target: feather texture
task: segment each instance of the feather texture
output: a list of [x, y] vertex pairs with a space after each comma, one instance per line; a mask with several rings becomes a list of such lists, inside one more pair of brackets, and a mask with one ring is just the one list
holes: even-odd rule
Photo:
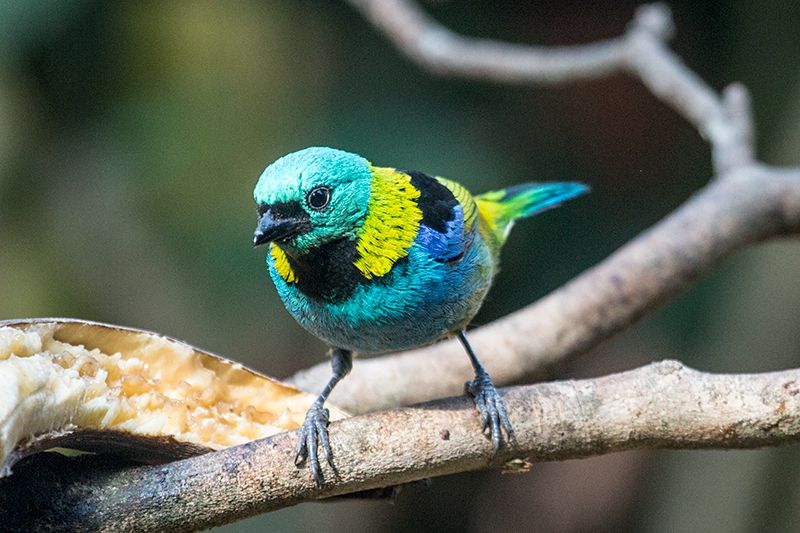
[[[255, 192], [260, 214], [273, 212], [276, 206], [292, 205], [304, 211], [295, 217], [304, 230], [289, 240], [276, 239], [267, 259], [275, 285], [288, 310], [302, 326], [332, 346], [363, 352], [386, 352], [430, 343], [464, 328], [479, 309], [497, 269], [499, 251], [515, 219], [530, 216], [586, 191], [586, 186], [574, 183], [526, 184], [473, 197], [465, 187], [453, 181], [416, 172], [373, 166], [360, 156], [326, 148], [311, 148], [285, 156], [264, 171]], [[330, 204], [324, 212], [309, 208], [306, 195], [320, 185], [331, 190]], [[285, 218], [288, 207], [276, 215]]]
[[374, 166], [358, 155], [328, 148], [313, 147], [282, 157], [263, 171], [254, 191], [259, 219], [253, 245], [271, 243], [267, 261], [272, 279], [288, 311], [306, 329], [331, 346], [333, 377], [308, 412], [300, 431], [295, 462], [307, 460], [318, 486], [322, 479], [317, 448], [318, 440], [329, 463], [333, 466], [327, 427], [328, 415], [323, 406], [332, 389], [352, 367], [352, 351], [375, 353], [404, 349], [431, 343], [454, 332], [460, 337], [475, 370], [475, 380], [466, 384], [497, 452], [500, 442], [501, 425], [510, 436], [512, 429], [497, 390], [467, 342], [464, 329], [478, 311], [497, 271], [499, 252], [515, 220], [532, 215], [589, 190], [584, 185], [573, 183], [527, 184], [474, 196], [457, 182], [416, 172]]
[[399, 259], [408, 255], [408, 250], [412, 245], [419, 229], [419, 223], [423, 216], [416, 202], [420, 195], [420, 191], [412, 186], [410, 176], [390, 168], [370, 167], [372, 175], [371, 186], [371, 193], [366, 217], [357, 238], [359, 257], [354, 264], [367, 279], [386, 275]]

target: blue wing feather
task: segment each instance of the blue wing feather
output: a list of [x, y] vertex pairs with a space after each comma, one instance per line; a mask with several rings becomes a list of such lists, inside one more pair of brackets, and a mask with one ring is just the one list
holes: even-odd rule
[[[407, 172], [412, 178], [411, 184], [419, 190], [418, 205], [423, 215], [416, 242], [426, 250], [433, 259], [439, 262], [457, 261], [462, 258], [474, 239], [474, 221], [468, 216], [465, 220], [465, 206], [442, 181], [419, 172]], [[473, 203], [468, 213], [474, 213], [476, 210]], [[467, 198], [472, 202], [471, 195]]]
[[460, 203], [452, 208], [455, 215], [453, 220], [446, 222], [446, 231], [441, 233], [424, 225], [420, 226], [419, 234], [416, 241], [428, 250], [432, 258], [441, 262], [458, 260], [462, 257], [474, 238], [474, 229], [465, 233], [464, 210]]

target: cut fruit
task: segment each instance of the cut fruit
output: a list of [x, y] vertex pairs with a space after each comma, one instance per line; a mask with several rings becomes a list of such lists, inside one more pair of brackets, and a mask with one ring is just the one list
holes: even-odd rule
[[[159, 334], [116, 326], [70, 319], [30, 319], [0, 321], [0, 477], [8, 474], [13, 463], [26, 455], [55, 447], [117, 453], [145, 462], [159, 463], [247, 442], [299, 427], [316, 397], [257, 373], [236, 363]], [[332, 421], [347, 416], [334, 407], [330, 407]]]

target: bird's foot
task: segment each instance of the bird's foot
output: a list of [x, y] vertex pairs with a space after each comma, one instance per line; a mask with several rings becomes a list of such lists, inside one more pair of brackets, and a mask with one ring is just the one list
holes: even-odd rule
[[513, 431], [500, 396], [489, 375], [481, 369], [477, 371], [475, 379], [465, 383], [465, 392], [472, 396], [483, 425], [482, 432], [488, 431], [488, 435], [491, 439], [495, 456], [499, 450], [501, 439], [501, 425], [505, 429], [509, 439], [513, 436]]
[[320, 402], [315, 402], [308, 410], [303, 424], [300, 429], [298, 441], [296, 448], [295, 465], [299, 467], [306, 461], [314, 479], [318, 487], [322, 485], [322, 474], [319, 462], [318, 450], [321, 446], [322, 453], [330, 466], [334, 468], [327, 426], [329, 422], [329, 410]]

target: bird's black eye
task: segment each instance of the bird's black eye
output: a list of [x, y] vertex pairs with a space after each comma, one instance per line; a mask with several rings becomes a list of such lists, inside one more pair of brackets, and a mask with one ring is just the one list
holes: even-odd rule
[[326, 186], [317, 186], [309, 191], [306, 198], [307, 203], [310, 208], [317, 211], [322, 211], [329, 205], [331, 197], [331, 190]]

